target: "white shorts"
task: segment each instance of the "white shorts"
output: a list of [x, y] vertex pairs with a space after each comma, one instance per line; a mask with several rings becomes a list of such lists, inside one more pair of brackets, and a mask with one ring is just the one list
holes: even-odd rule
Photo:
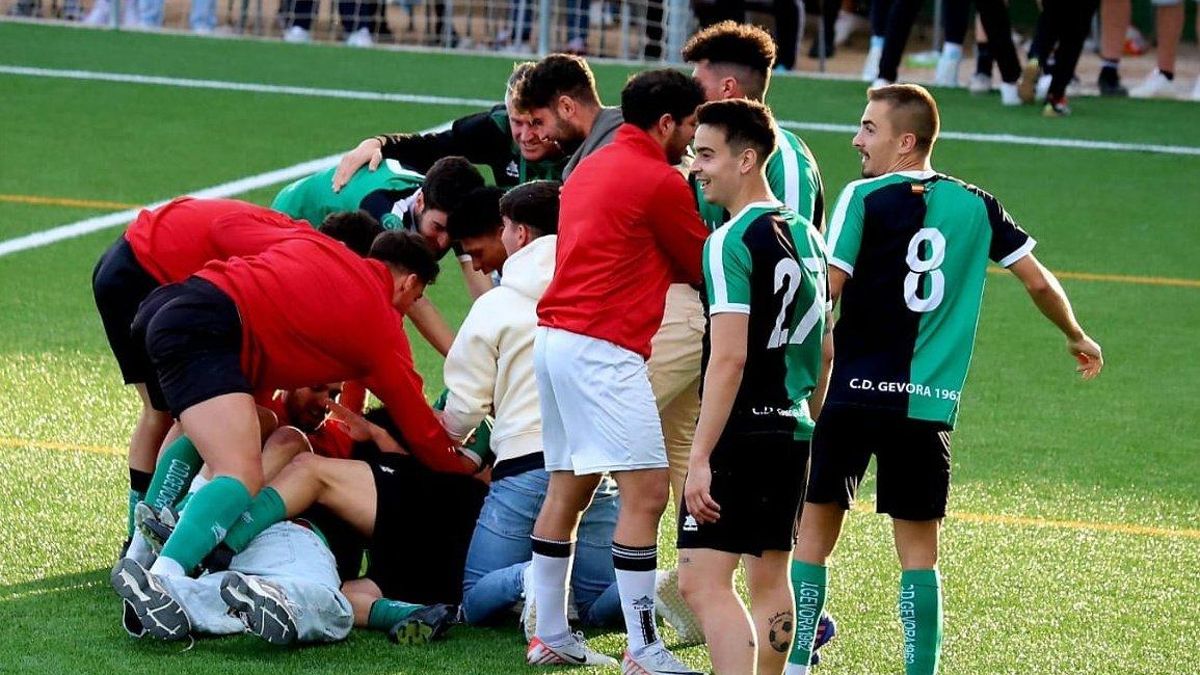
[[541, 406], [545, 465], [546, 471], [571, 471], [576, 475], [633, 470], [666, 468], [668, 463], [656, 401], [648, 379], [646, 363], [638, 354], [606, 341], [562, 330], [539, 327], [535, 336], [534, 364]]

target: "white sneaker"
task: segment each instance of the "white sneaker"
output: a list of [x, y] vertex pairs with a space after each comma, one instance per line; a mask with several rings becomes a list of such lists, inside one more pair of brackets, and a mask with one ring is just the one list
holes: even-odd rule
[[1174, 86], [1174, 82], [1167, 79], [1159, 69], [1155, 68], [1140, 84], [1130, 89], [1129, 95], [1134, 98], [1154, 98], [1158, 97], [1171, 98], [1175, 97]]
[[680, 645], [696, 645], [705, 643], [705, 637], [697, 618], [683, 598], [678, 585], [678, 569], [660, 570], [656, 571], [655, 602], [656, 612], [669, 624], [674, 628], [679, 638]]
[[843, 46], [853, 34], [861, 30], [869, 30], [869, 21], [865, 18], [853, 12], [849, 12], [842, 10], [835, 21], [834, 32], [834, 46]]
[[294, 43], [306, 43], [311, 41], [311, 34], [309, 30], [299, 25], [293, 25], [284, 32], [282, 38], [285, 42]]
[[894, 84], [894, 83], [885, 79], [881, 78], [876, 78], [872, 83], [868, 89], [876, 89]]
[[1002, 106], [1020, 106], [1023, 102], [1019, 94], [1017, 83], [1002, 83], [999, 86]]
[[534, 597], [534, 588], [532, 563], [524, 568], [522, 576], [524, 604], [520, 618], [524, 636], [527, 642], [532, 642], [536, 634], [536, 605]]
[[864, 61], [861, 77], [862, 81], [869, 82], [875, 81], [878, 77], [879, 65], [882, 54], [882, 47], [873, 47], [869, 49]]
[[374, 42], [368, 27], [363, 27], [348, 35], [345, 42], [347, 46], [356, 47], [369, 47], [373, 46]]
[[635, 657], [634, 652], [626, 651], [621, 664], [623, 675], [703, 675], [703, 671], [687, 666], [680, 661], [669, 651], [665, 647], [660, 640], [640, 650]]
[[992, 76], [980, 73], [976, 73], [969, 79], [968, 88], [969, 92], [973, 94], [985, 94], [990, 92], [992, 88]]
[[937, 86], [948, 87], [959, 87], [959, 69], [962, 61], [961, 57], [955, 58], [943, 55], [939, 57], [936, 67], [933, 85]]
[[1044, 100], [1047, 96], [1050, 85], [1052, 81], [1052, 76], [1049, 74], [1043, 74], [1038, 78], [1035, 91], [1036, 100]]
[[550, 646], [535, 636], [529, 643], [526, 654], [526, 662], [531, 665], [583, 665], [618, 666], [616, 659], [591, 649], [584, 639], [581, 631], [570, 635], [566, 643]]
[[1192, 91], [1190, 98], [1194, 101], [1200, 101], [1200, 77], [1198, 77], [1195, 85]]

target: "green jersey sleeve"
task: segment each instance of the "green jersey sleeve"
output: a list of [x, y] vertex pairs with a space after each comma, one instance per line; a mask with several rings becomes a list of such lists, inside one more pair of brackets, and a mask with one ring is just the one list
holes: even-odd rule
[[710, 314], [725, 313], [749, 313], [751, 293], [750, 281], [752, 268], [750, 252], [738, 235], [730, 236], [731, 227], [723, 226], [711, 235], [705, 243], [703, 263], [706, 290]]
[[792, 210], [808, 219], [820, 232], [824, 219], [824, 205], [822, 180], [815, 160], [808, 148], [797, 136], [783, 129], [777, 129], [776, 137], [777, 149], [768, 159], [766, 166], [766, 175], [769, 187], [776, 198]]
[[851, 183], [844, 189], [837, 202], [830, 222], [830, 226], [826, 235], [829, 258], [828, 263], [852, 276], [862, 240], [865, 209], [863, 200], [865, 192], [856, 188], [864, 181], [856, 181]]

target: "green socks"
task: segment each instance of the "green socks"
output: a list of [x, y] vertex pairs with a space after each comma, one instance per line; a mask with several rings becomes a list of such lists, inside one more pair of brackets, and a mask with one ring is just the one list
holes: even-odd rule
[[224, 543], [237, 554], [243, 551], [255, 537], [272, 525], [286, 519], [286, 505], [277, 491], [271, 487], [264, 487], [250, 504], [249, 508], [238, 518], [224, 538]]
[[181, 436], [165, 448], [160, 455], [153, 477], [143, 499], [157, 512], [167, 505], [174, 505], [186, 493], [191, 482], [203, 465], [203, 461], [194, 445], [186, 436]]
[[368, 618], [368, 628], [387, 631], [397, 623], [405, 619], [424, 606], [400, 601], [382, 598], [375, 601], [371, 606]]
[[810, 663], [816, 630], [825, 605], [828, 579], [828, 570], [826, 566], [793, 560], [790, 574], [792, 582], [796, 609], [796, 625], [794, 641], [787, 660], [789, 672], [800, 670], [792, 666], [798, 666], [804, 668], [799, 672], [805, 672]]
[[238, 480], [229, 476], [217, 476], [193, 496], [175, 529], [163, 548], [160, 556], [177, 562], [185, 574], [191, 571], [219, 543], [224, 539], [227, 531], [251, 502], [251, 497], [246, 487]]
[[943, 629], [942, 596], [939, 572], [935, 569], [904, 570], [901, 576], [898, 611], [903, 631], [905, 675], [931, 675], [937, 672], [941, 648]]

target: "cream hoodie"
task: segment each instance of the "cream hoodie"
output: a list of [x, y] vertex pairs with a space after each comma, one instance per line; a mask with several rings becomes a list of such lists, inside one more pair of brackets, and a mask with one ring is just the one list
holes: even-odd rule
[[491, 449], [496, 455], [496, 463], [542, 451], [541, 413], [533, 364], [533, 344], [537, 322], [536, 307], [552, 278], [555, 265], [556, 235], [546, 235], [535, 240], [508, 258], [504, 265], [500, 285], [479, 297], [470, 310], [451, 347], [444, 364], [444, 383], [449, 390], [442, 422], [454, 439], [465, 438], [489, 413], [496, 419], [491, 438]]

